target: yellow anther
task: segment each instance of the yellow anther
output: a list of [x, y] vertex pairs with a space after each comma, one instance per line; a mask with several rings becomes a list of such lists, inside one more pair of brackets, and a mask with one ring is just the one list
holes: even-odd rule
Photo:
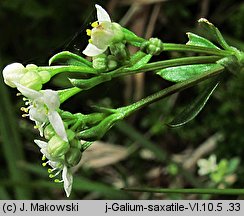
[[54, 181], [55, 183], [59, 183], [62, 182], [58, 179], [55, 179]]
[[49, 178], [53, 178], [54, 176], [55, 175], [51, 174], [50, 173]]
[[46, 160], [46, 158], [44, 154], [42, 157], [42, 161]]
[[37, 127], [35, 124], [34, 129], [38, 129], [38, 125]]
[[88, 42], [91, 43], [92, 43], [92, 39], [89, 39]]
[[21, 96], [22, 94], [21, 93], [17, 93], [16, 96]]
[[48, 173], [52, 173], [52, 169], [49, 168], [48, 171]]
[[88, 36], [91, 36], [91, 30], [90, 29], [86, 29], [86, 32]]
[[94, 28], [95, 28], [99, 25], [97, 21], [95, 22], [94, 22], [90, 25]]
[[23, 114], [22, 117], [24, 117], [24, 118], [28, 116], [27, 114]]
[[20, 110], [24, 112], [28, 113], [29, 109], [28, 111], [28, 108], [23, 107], [22, 106]]
[[44, 168], [47, 164], [48, 163], [42, 163], [42, 165]]

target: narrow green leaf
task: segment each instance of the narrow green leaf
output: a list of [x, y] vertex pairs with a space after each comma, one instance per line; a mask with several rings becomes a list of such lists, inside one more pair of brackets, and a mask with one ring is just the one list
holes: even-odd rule
[[140, 49], [139, 51], [138, 51], [131, 56], [130, 59], [130, 64], [134, 64], [145, 56], [146, 56], [146, 53], [141, 51]]
[[200, 94], [197, 98], [193, 100], [193, 102], [188, 105], [170, 124], [169, 122], [169, 126], [174, 127], [182, 126], [183, 125], [187, 123], [197, 116], [199, 113], [203, 108], [210, 97], [218, 85], [219, 84], [219, 80], [217, 79], [213, 79], [215, 80], [211, 83], [209, 85], [205, 90], [205, 91]]
[[125, 28], [122, 28], [122, 30], [124, 34], [125, 40], [129, 43], [135, 46], [140, 47], [142, 42], [143, 42], [146, 40], [138, 36], [131, 31]]
[[213, 70], [219, 67], [217, 64], [195, 64], [193, 65], [188, 65], [172, 67], [166, 68], [158, 71], [157, 74], [161, 76], [163, 78], [169, 81], [174, 82], [180, 82], [185, 81], [194, 77], [205, 73], [209, 71], [209, 70]]
[[193, 33], [187, 32], [189, 33], [186, 33], [189, 39], [189, 41], [185, 44], [190, 45], [205, 47], [219, 49], [218, 47], [214, 45], [211, 41], [207, 40], [207, 39]]
[[59, 53], [58, 53], [49, 59], [49, 65], [50, 65], [55, 62], [61, 60], [66, 60], [68, 64], [78, 66], [85, 66], [92, 67], [92, 63], [87, 60], [84, 58], [80, 56], [75, 54], [68, 51], [63, 51]]
[[142, 192], [161, 193], [171, 193], [190, 194], [201, 194], [226, 195], [244, 195], [244, 189], [220, 189], [202, 188], [195, 188], [183, 189], [181, 188], [177, 189], [159, 188], [123, 188], [123, 190], [128, 191], [138, 192]]
[[224, 49], [228, 50], [232, 50], [230, 46], [227, 44], [219, 30], [211, 23], [206, 19], [204, 18], [202, 18], [198, 20], [199, 24], [204, 28], [206, 29], [207, 33], [213, 36]]
[[148, 54], [146, 55], [140, 59], [132, 66], [128, 68], [124, 68], [127, 70], [131, 71], [139, 69], [143, 67], [149, 62], [152, 57], [152, 55], [150, 54]]

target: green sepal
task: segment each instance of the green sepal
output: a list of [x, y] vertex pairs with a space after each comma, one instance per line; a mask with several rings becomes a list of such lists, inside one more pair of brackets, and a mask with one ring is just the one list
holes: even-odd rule
[[217, 41], [221, 46], [223, 48], [227, 50], [232, 50], [232, 48], [227, 44], [222, 35], [218, 29], [217, 27], [216, 27], [206, 19], [204, 18], [202, 18], [198, 20], [198, 22], [205, 30], [206, 28], [207, 34], [208, 34], [212, 35]]
[[92, 63], [87, 60], [84, 58], [80, 56], [75, 54], [68, 51], [63, 51], [59, 53], [58, 53], [50, 58], [49, 61], [49, 65], [50, 65], [55, 62], [61, 60], [66, 60], [69, 65], [81, 66], [85, 66], [92, 67]]
[[203, 74], [209, 71], [210, 70], [215, 70], [213, 69], [220, 67], [216, 64], [196, 64], [192, 65], [188, 65], [172, 67], [166, 68], [159, 71], [156, 73], [166, 80], [173, 82], [180, 82], [185, 81], [187, 80]]
[[185, 125], [187, 123], [196, 117], [200, 112], [203, 108], [214, 91], [218, 85], [219, 83], [219, 78], [215, 78], [200, 95], [191, 102], [179, 115], [175, 117], [173, 121], [168, 124], [171, 127], [177, 127]]
[[187, 32], [189, 33], [186, 33], [189, 39], [189, 41], [185, 44], [187, 45], [191, 45], [205, 47], [219, 49], [219, 48], [212, 43], [212, 42], [207, 39], [193, 33]]
[[136, 62], [133, 66], [126, 68], [125, 69], [130, 71], [137, 70], [143, 67], [149, 62], [153, 55], [152, 54], [148, 54], [146, 55]]

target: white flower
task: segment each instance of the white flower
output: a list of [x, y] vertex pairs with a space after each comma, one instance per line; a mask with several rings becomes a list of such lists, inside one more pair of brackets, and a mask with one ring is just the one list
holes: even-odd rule
[[36, 91], [32, 89], [30, 89], [16, 82], [14, 84], [16, 85], [18, 90], [26, 97], [28, 98], [28, 102], [26, 103], [30, 106], [26, 109], [26, 108], [22, 109], [30, 113], [28, 115], [31, 120], [36, 122], [35, 123], [40, 131], [42, 137], [43, 133], [43, 127], [45, 123], [50, 122], [57, 135], [61, 137], [64, 141], [68, 142], [67, 136], [64, 125], [62, 119], [57, 111], [60, 105], [60, 102], [59, 97], [57, 92], [52, 90], [48, 90]]
[[14, 63], [7, 65], [3, 70], [3, 74], [4, 82], [11, 87], [15, 88], [17, 86], [13, 83], [15, 82], [19, 82], [19, 81], [23, 76], [26, 72], [26, 70], [24, 66], [20, 63]]
[[100, 6], [96, 4], [95, 6], [97, 10], [97, 22], [92, 23], [93, 30], [87, 29], [87, 32], [88, 36], [91, 36], [91, 40], [90, 38], [89, 43], [83, 52], [83, 54], [87, 55], [88, 56], [95, 56], [103, 53], [109, 46], [114, 40], [122, 40], [123, 36], [123, 33], [121, 32], [121, 28], [119, 24], [111, 22], [111, 20], [109, 14]]
[[71, 193], [73, 181], [73, 176], [70, 169], [64, 164], [58, 161], [54, 161], [56, 160], [52, 158], [48, 152], [47, 148], [48, 144], [47, 142], [39, 140], [34, 140], [34, 141], [40, 148], [41, 153], [49, 160], [45, 163], [43, 163], [44, 166], [49, 165], [53, 168], [51, 169], [49, 169], [50, 177], [51, 178], [53, 178], [60, 174], [62, 171], [62, 180], [55, 179], [55, 182], [63, 182], [65, 193], [66, 191], [66, 196], [69, 197]]
[[212, 155], [207, 159], [199, 159], [197, 163], [199, 167], [198, 174], [201, 176], [209, 174], [215, 171], [216, 171], [217, 167], [216, 160], [216, 155]]

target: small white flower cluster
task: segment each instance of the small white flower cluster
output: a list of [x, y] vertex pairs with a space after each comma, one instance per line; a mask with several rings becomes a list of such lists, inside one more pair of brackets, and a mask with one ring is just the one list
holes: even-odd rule
[[[56, 134], [58, 138], [55, 144], [53, 141], [53, 147], [57, 143], [62, 147], [62, 145], [68, 144], [68, 140], [64, 124], [61, 117], [58, 112], [60, 105], [60, 100], [57, 92], [49, 89], [41, 90], [42, 84], [50, 80], [50, 76], [48, 71], [37, 72], [37, 66], [32, 64], [25, 67], [19, 63], [12, 63], [4, 68], [3, 73], [4, 80], [7, 85], [14, 88], [16, 87], [24, 97], [25, 103], [28, 107], [22, 107], [21, 110], [27, 113], [22, 116], [28, 116], [31, 120], [35, 122], [35, 127], [39, 129], [41, 137], [43, 134], [44, 126], [50, 123]], [[54, 157], [52, 157], [47, 149], [48, 143], [40, 140], [35, 140], [35, 143], [39, 146], [44, 157], [48, 159], [48, 162], [43, 164], [49, 164], [53, 169], [49, 172], [59, 171], [54, 175], [50, 174], [52, 178], [57, 175], [62, 171], [62, 181], [58, 181], [64, 183], [64, 188], [67, 196], [69, 196], [71, 191], [73, 178], [69, 168], [66, 165], [64, 161], [63, 162]]]
[[97, 21], [92, 23], [92, 29], [87, 29], [87, 35], [91, 37], [89, 41], [89, 43], [83, 52], [83, 54], [87, 55], [88, 56], [96, 56], [105, 52], [110, 45], [115, 42], [123, 40], [123, 34], [121, 28], [121, 27], [118, 23], [112, 22], [110, 17], [108, 13], [100, 6], [96, 4], [95, 6], [97, 10]]
[[[48, 165], [53, 168], [48, 170], [51, 178], [55, 177], [62, 172], [62, 180], [55, 179], [56, 182], [63, 182], [66, 195], [69, 196], [71, 192], [73, 177], [70, 168], [76, 165], [79, 161], [82, 154], [80, 141], [75, 137], [75, 133], [67, 127], [65, 128], [63, 121], [59, 113], [60, 101], [58, 93], [50, 89], [42, 90], [43, 84], [49, 81], [51, 78], [49, 71], [43, 70], [34, 64], [30, 64], [25, 67], [20, 63], [13, 63], [6, 66], [3, 71], [4, 82], [12, 88], [17, 88], [24, 97], [25, 105], [28, 107], [22, 107], [21, 110], [25, 112], [24, 117], [28, 117], [35, 122], [35, 126], [39, 131], [41, 136], [48, 140], [47, 142], [40, 140], [33, 140], [38, 145], [43, 156], [43, 160], [48, 160], [42, 164], [45, 166]], [[108, 14], [101, 6], [95, 4], [97, 11], [97, 21], [92, 24], [93, 30], [87, 30], [87, 33], [91, 38], [88, 45], [82, 53], [88, 56], [97, 56], [105, 52], [113, 44], [123, 41], [124, 35], [122, 31], [122, 27], [119, 24], [111, 22], [110, 16]], [[45, 130], [51, 125], [51, 130], [45, 134]]]

